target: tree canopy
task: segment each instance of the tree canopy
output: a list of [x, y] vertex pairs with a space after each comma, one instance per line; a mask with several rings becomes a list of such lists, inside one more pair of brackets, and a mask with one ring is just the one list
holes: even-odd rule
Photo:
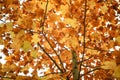
[[[83, 80], [81, 79], [90, 80], [120, 80], [120, 4], [119, 0], [0, 0], [0, 45], [5, 46], [0, 50], [0, 54], [2, 54], [5, 56], [4, 59], [6, 62], [4, 63], [0, 62], [0, 79], [3, 80]], [[3, 56], [0, 56], [1, 60]]]

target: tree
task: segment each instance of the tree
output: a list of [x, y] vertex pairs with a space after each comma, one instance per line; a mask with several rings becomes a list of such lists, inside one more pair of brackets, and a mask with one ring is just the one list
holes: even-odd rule
[[[0, 76], [1, 80], [83, 80], [81, 79], [90, 80], [100, 80], [98, 79], [107, 80], [112, 80], [116, 79], [120, 80], [120, 24], [119, 20], [120, 14], [120, 10], [119, 1], [115, 0], [27, 0], [22, 2], [18, 0], [0, 0], [0, 44], [5, 46], [1, 51], [5, 56], [6, 63], [4, 64], [0, 63]], [[42, 70], [41, 74], [38, 72]], [[25, 75], [20, 75], [22, 73]], [[32, 72], [29, 70], [32, 69]]]

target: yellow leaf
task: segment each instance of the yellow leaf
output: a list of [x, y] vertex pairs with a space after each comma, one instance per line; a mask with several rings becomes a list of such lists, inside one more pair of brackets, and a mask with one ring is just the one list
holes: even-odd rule
[[32, 28], [33, 30], [37, 32], [39, 29], [40, 31], [40, 23], [41, 25], [40, 20], [41, 19], [37, 19], [37, 21], [33, 21]]
[[38, 54], [38, 51], [34, 50], [32, 52], [31, 50], [31, 55], [33, 58], [37, 58]]
[[30, 45], [32, 44], [28, 41], [24, 41], [23, 45], [21, 46], [24, 51], [27, 52], [28, 50], [32, 50], [34, 48]]
[[51, 49], [51, 48], [48, 42], [46, 42], [45, 41], [44, 46], [46, 49]]
[[8, 31], [12, 30], [13, 26], [13, 23], [11, 22], [9, 22], [5, 24], [7, 28], [7, 32]]
[[13, 39], [15, 36], [14, 32], [10, 31], [10, 34]]
[[4, 80], [12, 80], [8, 78], [3, 78], [5, 79], [1, 79]]
[[34, 34], [32, 37], [32, 42], [36, 43], [35, 44], [40, 41], [40, 38], [38, 37], [39, 35], [38, 34]]
[[92, 10], [95, 6], [96, 5], [94, 0], [90, 0], [92, 1], [88, 1], [88, 5]]
[[11, 47], [15, 49], [16, 51], [19, 50], [22, 44], [22, 41], [25, 39], [23, 37], [25, 33], [24, 30], [21, 30], [19, 33], [14, 36], [12, 40], [13, 40], [13, 44], [12, 42]]
[[3, 27], [4, 25], [5, 24], [0, 24], [0, 27]]
[[[43, 2], [42, 0], [38, 2], [38, 6], [44, 10], [46, 7], [47, 2]], [[51, 2], [48, 2], [47, 11], [52, 10], [50, 9], [54, 8], [54, 4], [51, 4]]]
[[0, 69], [2, 69], [2, 64], [0, 62]]
[[13, 2], [13, 0], [6, 0], [3, 2], [7, 5], [11, 5]]
[[[54, 13], [50, 13], [48, 17], [48, 22], [52, 22], [53, 23], [57, 21], [57, 22], [60, 21], [60, 16]], [[53, 18], [53, 16], [54, 16], [54, 17]]]
[[17, 18], [19, 19], [15, 22], [19, 25], [23, 24], [22, 23], [22, 18]]
[[77, 28], [75, 27], [78, 26], [77, 22], [75, 18], [71, 19], [73, 18], [65, 18], [65, 21], [64, 22], [69, 25], [73, 27], [73, 28]]
[[104, 4], [101, 8], [102, 13], [105, 14], [107, 12], [108, 8], [106, 4]]
[[116, 67], [116, 61], [114, 60], [110, 60], [112, 61], [105, 61], [103, 62], [103, 66], [101, 66], [101, 68], [106, 69], [110, 69], [114, 70]]
[[5, 72], [14, 71], [18, 68], [17, 67], [15, 64], [9, 65], [11, 64], [6, 64], [2, 66], [2, 71]]
[[42, 80], [67, 80], [64, 78], [59, 74], [51, 74], [46, 76], [45, 76], [39, 79]]
[[19, 76], [21, 75], [15, 77], [17, 78], [14, 80], [31, 80], [31, 77], [27, 76]]
[[65, 46], [71, 47], [75, 49], [78, 45], [79, 46], [78, 40], [76, 36], [71, 36], [68, 34], [66, 34], [65, 37], [60, 40], [60, 43], [65, 43], [67, 45]]
[[74, 50], [77, 46], [79, 46], [78, 40], [76, 36], [72, 36], [70, 39], [70, 41], [69, 41], [72, 48], [73, 46]]
[[62, 5], [61, 4], [60, 9], [61, 14], [65, 15], [67, 12], [69, 8], [69, 6], [67, 5]]
[[25, 10], [26, 11], [30, 13], [34, 13], [37, 8], [36, 5], [37, 5], [37, 1], [35, 0], [34, 0], [27, 2], [23, 3]]
[[62, 78], [65, 78], [63, 79], [62, 80], [66, 79], [64, 80], [66, 80], [67, 76], [72, 72], [68, 71], [66, 72], [61, 74]]
[[100, 51], [97, 50], [87, 49], [87, 53], [93, 55], [99, 55]]
[[63, 43], [67, 41], [68, 38], [69, 40], [69, 34], [65, 34], [65, 37], [60, 40], [60, 43]]
[[82, 42], [83, 44], [84, 40], [83, 38], [85, 38], [83, 36], [79, 36], [79, 38], [78, 38], [80, 42]]
[[30, 67], [31, 66], [27, 65], [21, 69], [22, 72], [27, 71]]
[[120, 42], [120, 37], [119, 35], [116, 39], [117, 42]]
[[115, 68], [113, 76], [117, 78], [120, 78], [120, 65], [119, 65]]
[[33, 23], [32, 18], [33, 20], [32, 16], [24, 14], [22, 14], [20, 18], [19, 17], [16, 23], [19, 25], [23, 25], [20, 27], [26, 28], [30, 28]]

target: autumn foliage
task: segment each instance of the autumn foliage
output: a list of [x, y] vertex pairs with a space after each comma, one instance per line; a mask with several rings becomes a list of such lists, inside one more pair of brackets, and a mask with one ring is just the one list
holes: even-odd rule
[[[23, 0], [23, 2], [19, 0], [0, 0], [0, 45], [4, 45], [3, 49], [0, 50], [0, 54], [5, 55], [5, 63], [0, 62], [0, 80], [83, 80], [81, 79], [88, 80], [120, 80], [120, 4], [119, 0]], [[1, 60], [3, 57], [1, 55]]]

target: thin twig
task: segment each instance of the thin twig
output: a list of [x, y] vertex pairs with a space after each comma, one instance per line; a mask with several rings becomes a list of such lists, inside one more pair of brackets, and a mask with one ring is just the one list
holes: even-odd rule
[[[58, 58], [60, 62], [60, 65], [62, 66], [63, 70], [66, 72], [66, 69], [64, 68], [63, 63], [60, 57], [55, 50], [54, 51]], [[56, 41], [58, 45], [60, 46], [59, 44], [55, 38], [53, 38], [55, 42]], [[60, 50], [57, 50], [60, 51]], [[59, 48], [58, 48], [59, 49]]]
[[42, 34], [44, 31], [44, 25], [47, 15], [46, 17], [47, 13], [48, 3], [50, 1], [47, 0], [45, 9], [44, 18], [41, 26], [39, 27], [42, 27]]
[[49, 75], [60, 74], [62, 73], [58, 72], [52, 72], [54, 73], [50, 73], [43, 75], [45, 76], [41, 76], [39, 77], [44, 77]]
[[[54, 48], [47, 38], [44, 33], [42, 33], [48, 43], [57, 56], [59, 60], [61, 65], [65, 72], [65, 69], [63, 65], [62, 61], [60, 57], [54, 49]], [[32, 34], [35, 33], [39, 34], [39, 32], [32, 31], [27, 29], [18, 27], [19, 28], [23, 30], [27, 31]]]
[[58, 58], [62, 68], [65, 70], [63, 66], [63, 65], [62, 61], [60, 57], [54, 49], [54, 48], [50, 42], [47, 38], [43, 32], [43, 35], [45, 39], [48, 43]]
[[69, 80], [72, 75], [72, 70], [71, 70], [67, 77], [68, 77]]
[[81, 75], [80, 74], [80, 79], [83, 75], [84, 76], [92, 72], [100, 69], [101, 68], [96, 68], [94, 69], [89, 71]]
[[100, 49], [99, 47], [94, 48], [86, 47], [86, 49], [88, 49], [100, 51], [108, 52], [109, 50]]
[[[26, 31], [31, 34], [33, 35], [34, 33], [39, 34], [40, 34], [40, 32], [37, 32], [33, 30], [33, 31], [30, 29], [18, 27], [15, 27], [20, 29]], [[41, 33], [41, 34], [42, 34], [43, 33]]]
[[60, 68], [56, 62], [46, 51], [41, 45], [39, 42], [37, 43], [38, 45], [43, 51], [50, 59], [61, 72], [62, 74], [63, 72], [61, 68]]
[[102, 66], [98, 66], [86, 65], [83, 64], [82, 66], [84, 67], [95, 68], [100, 68]]
[[7, 77], [0, 76], [0, 78], [3, 78], [12, 79], [14, 78], [9, 77], [5, 76]]
[[93, 56], [94, 55], [91, 56], [87, 59], [83, 60], [77, 63], [80, 64], [82, 62], [84, 62], [92, 58]]
[[[84, 60], [85, 51], [86, 45], [85, 44], [86, 32], [86, 15], [87, 7], [86, 9], [87, 5], [87, 0], [85, 0], [85, 4], [84, 13], [84, 34], [83, 38], [84, 36], [83, 41], [84, 41], [83, 44], [84, 44], [83, 47], [83, 52], [81, 60], [82, 61]], [[83, 62], [81, 62], [80, 65], [80, 69], [78, 75], [79, 73], [78, 80], [80, 79], [80, 73], [82, 69], [82, 64]]]
[[5, 25], [6, 23], [6, 22], [0, 19], [0, 21], [4, 23]]

